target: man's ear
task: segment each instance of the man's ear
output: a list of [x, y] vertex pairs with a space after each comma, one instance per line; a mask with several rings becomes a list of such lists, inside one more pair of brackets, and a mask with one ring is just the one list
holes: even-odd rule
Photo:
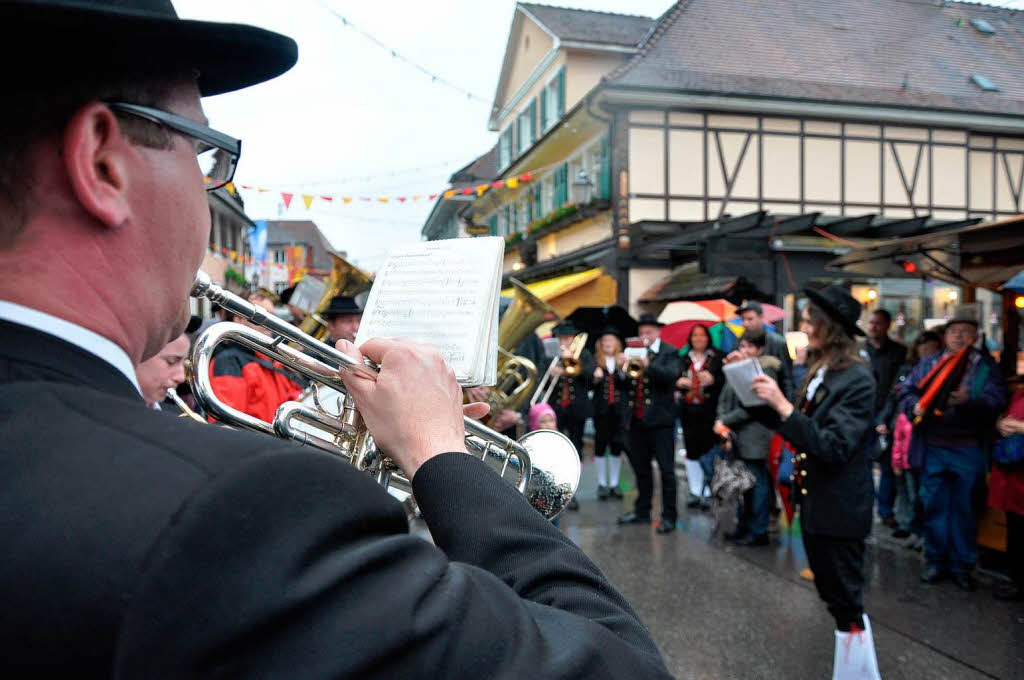
[[127, 170], [133, 154], [132, 146], [124, 136], [113, 112], [101, 103], [95, 102], [84, 106], [75, 112], [65, 129], [62, 148], [65, 167], [72, 190], [84, 210], [107, 227], [119, 227], [129, 218], [131, 211], [126, 195]]

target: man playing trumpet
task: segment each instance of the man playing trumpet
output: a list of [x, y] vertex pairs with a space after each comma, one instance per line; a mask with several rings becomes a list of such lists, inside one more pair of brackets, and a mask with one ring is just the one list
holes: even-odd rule
[[[378, 340], [339, 349], [380, 364], [378, 379], [351, 378], [348, 387], [377, 442], [408, 476], [436, 546], [409, 535], [402, 507], [365, 474], [331, 456], [267, 437], [165, 417], [145, 407], [131, 370], [181, 333], [190, 317], [185, 302], [211, 233], [206, 191], [231, 181], [241, 143], [209, 127], [199, 97], [235, 90], [275, 77], [295, 64], [298, 47], [287, 37], [254, 27], [179, 20], [167, 0], [0, 0], [0, 54], [20, 67], [7, 75], [8, 103], [0, 112], [0, 427], [6, 435], [0, 458], [0, 532], [4, 561], [0, 576], [0, 666], [5, 676], [166, 677], [669, 677], [644, 625], [592, 562], [481, 461], [465, 454], [462, 391], [438, 350], [412, 342]], [[47, 58], [27, 59], [41, 45]]]

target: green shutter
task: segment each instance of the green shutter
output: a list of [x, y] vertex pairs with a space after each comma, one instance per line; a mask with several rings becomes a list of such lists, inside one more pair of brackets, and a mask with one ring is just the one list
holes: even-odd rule
[[566, 108], [565, 89], [565, 68], [564, 66], [560, 68], [557, 77], [557, 86], [558, 94], [557, 98], [558, 102], [557, 119], [560, 119], [564, 116]]
[[534, 209], [533, 220], [540, 219], [543, 215], [542, 200], [542, 186], [539, 182], [535, 187], [534, 194]]
[[555, 186], [555, 208], [560, 207], [568, 202], [568, 169], [567, 164], [564, 164], [557, 169], [554, 176]]
[[530, 113], [533, 122], [534, 138], [536, 140], [541, 138], [541, 123], [538, 119], [537, 112], [538, 110], [537, 101], [543, 97], [537, 97], [531, 102]]
[[547, 116], [548, 116], [546, 107], [547, 103], [546, 92], [546, 88], [543, 88], [538, 98], [540, 101], [540, 124], [537, 129], [542, 132], [546, 129]]
[[601, 166], [598, 187], [598, 197], [606, 199], [611, 199], [611, 164], [610, 141], [609, 136], [604, 136], [601, 141], [601, 153], [600, 160]]
[[497, 214], [493, 214], [489, 219], [490, 233], [493, 237], [494, 236], [498, 235], [498, 223], [497, 225], [498, 218]]

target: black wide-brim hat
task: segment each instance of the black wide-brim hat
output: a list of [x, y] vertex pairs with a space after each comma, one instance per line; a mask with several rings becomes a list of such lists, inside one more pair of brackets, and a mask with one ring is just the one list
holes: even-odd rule
[[597, 340], [606, 335], [612, 335], [619, 339], [620, 343], [624, 343], [624, 336], [620, 330], [616, 327], [611, 325], [607, 325], [600, 330], [597, 334]]
[[328, 306], [320, 316], [329, 319], [342, 315], [363, 314], [362, 310], [352, 297], [339, 295], [332, 298]]
[[810, 300], [831, 318], [842, 326], [847, 333], [852, 336], [865, 336], [864, 331], [857, 325], [862, 309], [861, 304], [849, 294], [847, 290], [841, 286], [834, 284], [820, 290], [807, 288], [803, 291]]
[[554, 326], [551, 333], [556, 336], [576, 336], [581, 332], [572, 321], [565, 321]]
[[647, 313], [643, 313], [636, 322], [638, 326], [648, 325], [652, 325], [660, 328], [666, 325], [658, 320], [653, 314]]
[[18, 65], [14, 70], [30, 79], [36, 74], [58, 73], [59, 65], [85, 67], [93, 63], [116, 71], [122, 62], [127, 72], [140, 63], [190, 67], [198, 72], [198, 86], [202, 97], [241, 89], [274, 78], [291, 68], [297, 60], [298, 48], [291, 38], [255, 26], [179, 19], [169, 0], [0, 0], [0, 54], [6, 63]]

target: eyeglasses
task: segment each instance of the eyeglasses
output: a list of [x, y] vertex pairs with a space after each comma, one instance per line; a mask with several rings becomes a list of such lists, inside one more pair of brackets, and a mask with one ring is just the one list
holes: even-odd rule
[[197, 159], [205, 180], [207, 192], [224, 186], [232, 180], [241, 150], [241, 141], [185, 117], [149, 107], [127, 103], [111, 103], [106, 103], [110, 109], [138, 117], [194, 139], [198, 142], [196, 146]]

